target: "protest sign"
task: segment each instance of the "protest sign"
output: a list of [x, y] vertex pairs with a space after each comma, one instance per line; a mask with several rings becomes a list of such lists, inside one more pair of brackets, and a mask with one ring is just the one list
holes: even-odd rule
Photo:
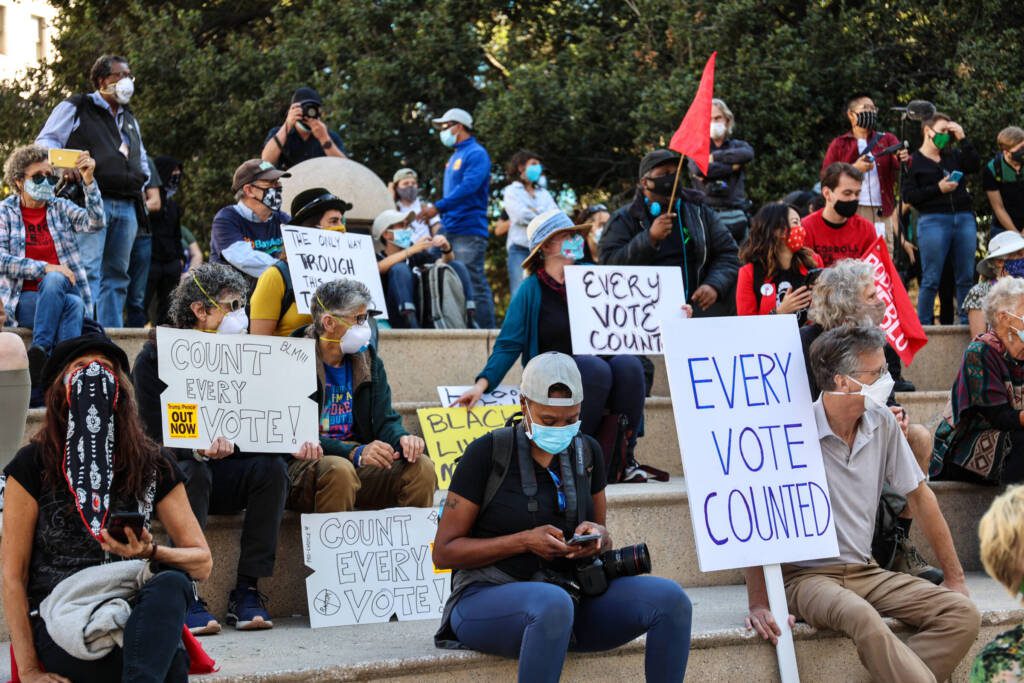
[[[500, 385], [493, 390], [484, 393], [475, 406], [520, 405], [519, 392], [519, 387], [515, 385]], [[448, 407], [461, 395], [472, 388], [471, 386], [437, 386], [441, 406]]]
[[305, 579], [311, 628], [387, 622], [394, 614], [399, 621], [439, 619], [450, 591], [450, 570], [437, 570], [432, 563], [431, 554], [438, 518], [436, 510], [404, 507], [367, 512], [346, 512], [327, 514], [302, 514], [301, 521], [304, 562], [314, 573]]
[[872, 268], [878, 297], [886, 306], [884, 317], [880, 326], [885, 334], [890, 346], [894, 349], [904, 363], [910, 366], [915, 355], [927, 342], [927, 337], [920, 323], [914, 304], [909, 298], [902, 281], [890, 257], [885, 243], [884, 236], [880, 236], [860, 258]]
[[663, 353], [661, 325], [664, 320], [685, 318], [681, 308], [686, 301], [680, 268], [667, 267], [569, 266], [564, 269], [573, 353], [607, 355], [630, 354], [657, 355]]
[[207, 449], [216, 436], [223, 436], [247, 452], [293, 453], [306, 441], [318, 442], [319, 437], [317, 403], [308, 397], [316, 392], [315, 348], [313, 340], [265, 336], [209, 334], [197, 331], [157, 327], [157, 343], [159, 379], [167, 385], [160, 398], [164, 445], [169, 447]]
[[371, 308], [381, 311], [380, 318], [387, 318], [387, 308], [372, 239], [369, 235], [345, 233], [288, 225], [281, 227], [298, 313], [309, 314], [312, 294], [320, 284], [344, 278], [362, 281], [370, 290], [372, 301]]
[[500, 405], [469, 408], [422, 408], [417, 411], [428, 455], [434, 464], [440, 490], [447, 490], [453, 473], [458, 462], [468, 445], [477, 438], [505, 425], [508, 418], [518, 413], [520, 409], [518, 405]]

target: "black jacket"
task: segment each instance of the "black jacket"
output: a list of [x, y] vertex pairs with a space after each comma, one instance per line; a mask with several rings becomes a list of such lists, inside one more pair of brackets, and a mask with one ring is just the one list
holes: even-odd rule
[[[743, 167], [754, 159], [754, 151], [750, 144], [744, 141], [729, 138], [724, 141], [719, 148], [711, 141], [711, 150], [715, 160], [709, 164], [707, 175], [703, 175], [692, 160], [688, 160], [688, 167], [694, 188], [703, 192], [706, 197], [706, 203], [713, 208], [721, 210], [734, 209], [746, 209], [748, 203], [745, 192], [744, 171]], [[740, 170], [734, 170], [733, 165], [740, 165]], [[717, 183], [724, 182], [724, 187]]]
[[[935, 214], [973, 211], [972, 200], [967, 188], [968, 176], [977, 173], [981, 167], [980, 156], [969, 140], [965, 138], [959, 142], [954, 149], [946, 149], [941, 152], [938, 164], [918, 151], [912, 155], [909, 167], [902, 184], [902, 200], [909, 204], [923, 214]], [[948, 193], [942, 193], [938, 185], [939, 181], [955, 170], [959, 170], [965, 173], [957, 188]]]
[[[695, 317], [730, 315], [735, 313], [735, 288], [739, 267], [737, 243], [713, 210], [702, 201], [700, 193], [681, 188], [680, 193], [682, 210], [676, 221], [676, 227], [665, 240], [654, 246], [647, 234], [653, 220], [648, 213], [642, 193], [638, 193], [633, 202], [615, 212], [603, 232], [600, 244], [601, 265], [668, 266], [680, 267], [684, 272], [684, 286], [688, 303], [694, 290], [706, 283], [718, 293], [718, 301], [705, 312], [694, 306]], [[683, 226], [689, 235], [689, 241], [683, 242]]]

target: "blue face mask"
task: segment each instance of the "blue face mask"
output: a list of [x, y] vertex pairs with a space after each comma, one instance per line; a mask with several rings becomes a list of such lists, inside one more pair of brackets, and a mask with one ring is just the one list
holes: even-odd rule
[[439, 137], [442, 144], [449, 148], [454, 146], [456, 143], [456, 136], [454, 132], [450, 128], [441, 131]]
[[24, 186], [26, 194], [35, 201], [44, 202], [48, 202], [54, 199], [55, 195], [55, 186], [51, 184], [45, 179], [39, 183], [34, 182], [31, 178], [26, 178]]
[[540, 163], [535, 164], [531, 164], [526, 167], [524, 174], [526, 180], [532, 183], [536, 183], [541, 177], [544, 169]]
[[1013, 277], [1024, 278], [1024, 258], [1020, 259], [1015, 259], [1004, 261], [1004, 270], [1006, 274]]
[[392, 242], [398, 247], [402, 249], [412, 247], [414, 228], [407, 228], [405, 229], [396, 229], [392, 230], [393, 237]]
[[551, 427], [537, 424], [533, 419], [527, 407], [526, 413], [530, 420], [530, 427], [526, 434], [537, 446], [549, 454], [556, 455], [566, 450], [572, 442], [573, 438], [578, 434], [581, 426], [581, 421], [561, 427]]
[[563, 257], [572, 259], [577, 262], [584, 258], [584, 238], [578, 234], [572, 237], [564, 239], [562, 243], [560, 252]]

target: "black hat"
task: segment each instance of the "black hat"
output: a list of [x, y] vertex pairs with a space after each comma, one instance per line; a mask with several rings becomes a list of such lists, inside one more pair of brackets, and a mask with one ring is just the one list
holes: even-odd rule
[[291, 207], [292, 224], [300, 225], [311, 216], [318, 214], [322, 215], [326, 210], [335, 209], [344, 214], [353, 208], [353, 205], [334, 195], [324, 188], [311, 188], [301, 192], [292, 200]]
[[126, 353], [118, 346], [104, 333], [96, 331], [63, 341], [56, 345], [52, 350], [43, 368], [40, 379], [40, 385], [44, 390], [50, 386], [67, 366], [76, 359], [88, 353], [99, 353], [107, 358], [120, 370], [126, 374], [130, 374], [130, 364]]
[[322, 105], [322, 100], [318, 92], [314, 88], [304, 86], [297, 89], [294, 93], [291, 102], [292, 104], [299, 103], [314, 102], [319, 105]]
[[670, 162], [675, 164], [679, 164], [680, 154], [666, 149], [662, 148], [653, 150], [643, 157], [640, 163], [639, 172], [639, 177], [643, 178], [652, 170], [657, 167]]

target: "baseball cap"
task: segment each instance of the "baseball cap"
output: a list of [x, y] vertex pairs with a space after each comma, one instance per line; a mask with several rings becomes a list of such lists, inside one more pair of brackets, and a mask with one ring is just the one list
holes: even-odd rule
[[293, 95], [291, 102], [293, 104], [297, 103], [314, 102], [319, 105], [322, 105], [322, 100], [318, 92], [314, 88], [304, 86], [297, 88]]
[[273, 181], [278, 179], [291, 177], [290, 173], [279, 170], [271, 163], [258, 158], [248, 160], [239, 166], [234, 173], [232, 184], [232, 191], [237, 191], [247, 184], [250, 184], [258, 180], [264, 180]]
[[652, 170], [657, 167], [670, 162], [678, 165], [680, 155], [667, 149], [662, 148], [651, 151], [643, 157], [640, 163], [639, 172], [639, 177], [643, 178]]
[[392, 181], [396, 183], [407, 178], [419, 179], [416, 171], [410, 168], [402, 168], [395, 172]]
[[432, 125], [439, 128], [441, 124], [448, 123], [459, 123], [470, 129], [473, 127], [473, 118], [468, 112], [460, 108], [452, 108], [445, 112], [443, 116], [432, 119]]
[[[523, 371], [520, 388], [520, 393], [530, 400], [541, 405], [562, 407], [579, 405], [584, 400], [581, 376], [575, 361], [570, 355], [552, 351], [537, 355], [529, 361]], [[559, 384], [569, 388], [571, 398], [549, 397], [551, 387]]]
[[416, 214], [414, 211], [405, 212], [393, 209], [389, 209], [382, 212], [374, 219], [372, 229], [372, 235], [373, 239], [379, 241], [383, 232], [395, 224], [414, 219]]

